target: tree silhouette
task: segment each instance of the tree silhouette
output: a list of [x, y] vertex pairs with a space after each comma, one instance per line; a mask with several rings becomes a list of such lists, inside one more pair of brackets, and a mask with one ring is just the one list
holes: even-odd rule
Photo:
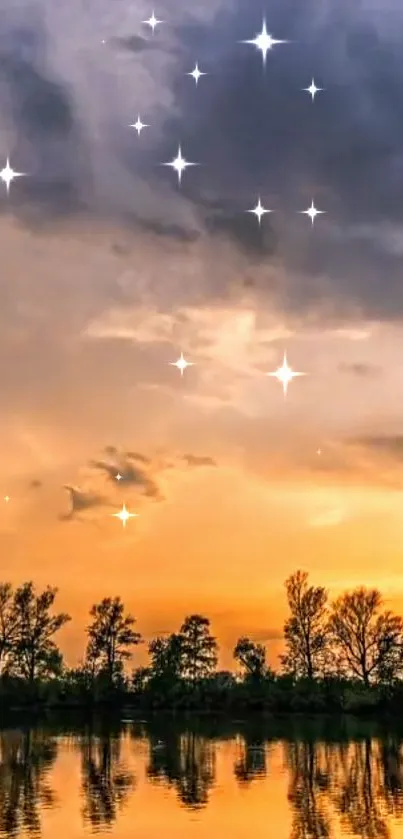
[[150, 666], [147, 670], [146, 686], [145, 688], [152, 697], [153, 705], [160, 706], [167, 702], [176, 703], [177, 698], [183, 695], [185, 687], [182, 680], [183, 662], [183, 645], [181, 635], [173, 633], [167, 637], [157, 637], [151, 641], [148, 648], [150, 659]]
[[247, 637], [241, 637], [237, 642], [233, 654], [234, 659], [240, 663], [246, 676], [259, 679], [263, 677], [267, 671], [266, 658], [266, 652], [263, 645], [254, 643]]
[[333, 644], [340, 668], [344, 672], [361, 680], [367, 687], [373, 679], [386, 679], [393, 680], [401, 670], [402, 662], [403, 632], [403, 620], [388, 611], [378, 614], [383, 600], [379, 591], [362, 587], [350, 592], [346, 592], [337, 599], [333, 605], [329, 624], [333, 637]]
[[197, 614], [187, 615], [178, 632], [152, 639], [148, 644], [149, 662], [128, 676], [124, 667], [134, 648], [143, 640], [134, 627], [136, 619], [127, 613], [120, 597], [106, 597], [91, 608], [85, 654], [79, 666], [67, 669], [53, 637], [71, 617], [53, 611], [57, 589], [49, 587], [37, 594], [32, 582], [26, 582], [14, 591], [9, 583], [0, 584], [0, 708], [10, 708], [34, 700], [42, 704], [67, 704], [84, 707], [106, 701], [117, 708], [127, 704], [139, 709], [168, 708], [236, 713], [240, 711], [319, 711], [363, 713], [365, 709], [399, 711], [403, 696], [403, 618], [381, 609], [382, 601], [378, 591], [361, 588], [345, 593], [329, 606], [325, 588], [309, 585], [307, 572], [297, 571], [286, 580], [286, 588], [290, 614], [284, 625], [285, 652], [280, 658], [284, 672], [272, 671], [267, 664], [264, 646], [243, 635], [238, 639], [232, 654], [244, 673], [242, 681], [235, 673], [217, 672], [218, 648], [207, 617]]
[[125, 608], [120, 597], [111, 598], [107, 597], [99, 603], [92, 606], [90, 615], [93, 620], [87, 629], [88, 641], [86, 655], [87, 662], [93, 666], [94, 671], [105, 672], [109, 686], [113, 685], [122, 673], [124, 661], [130, 658], [132, 654], [130, 648], [141, 643], [141, 635], [134, 631], [135, 619], [130, 614], [124, 615]]
[[16, 634], [18, 619], [18, 614], [14, 607], [14, 595], [12, 587], [10, 583], [0, 583], [0, 675], [7, 666], [9, 656], [16, 642]]
[[32, 685], [36, 680], [60, 673], [62, 665], [62, 656], [53, 639], [54, 635], [70, 620], [70, 616], [64, 613], [51, 614], [57, 592], [56, 588], [47, 587], [42, 593], [36, 594], [33, 582], [27, 582], [16, 590], [13, 602], [15, 621], [14, 643], [10, 651], [13, 672], [27, 680], [28, 684]]
[[148, 649], [150, 657], [150, 666], [152, 677], [157, 678], [163, 678], [172, 681], [181, 677], [183, 665], [182, 659], [183, 655], [183, 640], [181, 635], [173, 633], [167, 637], [157, 637], [150, 642]]
[[217, 644], [216, 639], [210, 634], [210, 622], [208, 618], [197, 614], [187, 617], [182, 625], [180, 630], [181, 646], [182, 653], [181, 657], [182, 667], [182, 675], [191, 682], [195, 682], [199, 680], [207, 677], [213, 673], [217, 665]]
[[284, 626], [284, 633], [286, 652], [281, 658], [285, 670], [298, 677], [304, 677], [312, 679], [323, 671], [325, 654], [328, 640], [327, 623], [327, 594], [325, 588], [308, 586], [308, 574], [298, 570], [288, 578], [285, 584], [289, 608], [291, 614]]

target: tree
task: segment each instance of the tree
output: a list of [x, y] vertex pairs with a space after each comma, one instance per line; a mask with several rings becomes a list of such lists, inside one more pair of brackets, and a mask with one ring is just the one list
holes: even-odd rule
[[0, 676], [5, 667], [16, 638], [17, 621], [18, 617], [14, 605], [14, 595], [12, 587], [10, 583], [2, 583], [0, 586]]
[[172, 680], [176, 680], [181, 677], [182, 669], [182, 664], [183, 644], [182, 637], [178, 634], [173, 633], [167, 637], [157, 637], [150, 642], [148, 649], [151, 661], [150, 669], [152, 678], [159, 678], [163, 677]]
[[286, 648], [286, 654], [280, 657], [285, 670], [297, 676], [312, 679], [319, 675], [324, 670], [325, 656], [328, 644], [327, 611], [327, 591], [322, 587], [308, 586], [308, 573], [299, 570], [288, 578], [285, 584], [288, 603], [291, 614], [284, 626], [284, 633]]
[[54, 635], [70, 620], [70, 616], [64, 613], [52, 614], [51, 612], [57, 593], [57, 589], [48, 586], [42, 593], [36, 594], [33, 582], [27, 582], [15, 591], [13, 603], [16, 625], [12, 648], [10, 654], [13, 671], [27, 680], [32, 685], [37, 679], [59, 674], [62, 667], [62, 656], [53, 639]]
[[119, 596], [114, 598], [105, 598], [99, 603], [92, 606], [90, 615], [93, 620], [87, 630], [88, 640], [86, 658], [88, 664], [94, 671], [105, 672], [110, 687], [122, 673], [124, 661], [130, 658], [132, 654], [130, 648], [140, 643], [142, 639], [140, 634], [134, 631], [135, 619], [129, 614], [125, 615], [125, 608]]
[[149, 667], [142, 666], [135, 669], [132, 674], [131, 683], [131, 687], [135, 695], [136, 694], [143, 694], [146, 690], [150, 680], [151, 672]]
[[359, 679], [367, 686], [375, 679], [384, 680], [393, 680], [401, 669], [403, 644], [403, 620], [389, 611], [379, 612], [382, 604], [381, 594], [378, 590], [361, 587], [351, 592], [346, 592], [334, 602], [329, 624], [333, 636], [338, 661], [342, 671]]
[[266, 652], [264, 646], [253, 642], [247, 637], [241, 637], [236, 644], [233, 654], [235, 660], [239, 662], [243, 669], [246, 676], [252, 678], [259, 679], [263, 677], [267, 671], [266, 660]]
[[196, 614], [187, 617], [181, 627], [179, 635], [181, 640], [182, 656], [182, 675], [186, 678], [193, 682], [200, 680], [209, 676], [213, 673], [217, 665], [217, 642], [210, 632], [210, 623], [209, 618]]
[[182, 681], [183, 661], [182, 655], [183, 651], [182, 640], [179, 634], [174, 633], [166, 637], [156, 637], [150, 643], [148, 649], [150, 657], [149, 677], [145, 689], [149, 694], [153, 705], [163, 706], [167, 703], [175, 705], [183, 698], [184, 690], [184, 685]]

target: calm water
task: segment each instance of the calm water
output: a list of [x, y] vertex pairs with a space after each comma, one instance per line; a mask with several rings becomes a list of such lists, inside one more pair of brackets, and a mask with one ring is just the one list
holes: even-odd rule
[[9, 728], [0, 731], [0, 837], [41, 836], [51, 839], [72, 839], [92, 834], [107, 835], [113, 839], [239, 839], [320, 839], [352, 836], [403, 839], [403, 732], [381, 732], [368, 724], [343, 723], [340, 727], [325, 722], [291, 721], [252, 725], [240, 723], [209, 725], [193, 730], [160, 721], [152, 724], [130, 722], [63, 727], [55, 725], [33, 729]]

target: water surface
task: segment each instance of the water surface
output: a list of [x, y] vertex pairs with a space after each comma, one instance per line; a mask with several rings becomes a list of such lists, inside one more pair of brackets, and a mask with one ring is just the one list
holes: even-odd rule
[[9, 727], [0, 731], [0, 837], [42, 836], [46, 839], [76, 839], [94, 834], [119, 839], [222, 839], [334, 839], [356, 836], [371, 839], [403, 839], [403, 732], [380, 730], [370, 724], [293, 721], [186, 725], [158, 720], [151, 724], [137, 721], [72, 725], [51, 724], [33, 728]]

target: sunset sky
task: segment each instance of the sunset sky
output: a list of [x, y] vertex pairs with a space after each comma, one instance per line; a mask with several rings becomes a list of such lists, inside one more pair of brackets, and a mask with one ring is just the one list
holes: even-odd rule
[[[28, 175], [12, 182], [9, 196], [0, 182], [0, 436], [1, 456], [0, 505], [1, 579], [59, 586], [58, 602], [74, 619], [60, 636], [69, 663], [81, 656], [89, 606], [102, 596], [119, 594], [135, 615], [144, 638], [177, 628], [186, 613], [206, 612], [224, 649], [223, 666], [235, 638], [245, 633], [277, 650], [285, 612], [283, 581], [300, 566], [333, 592], [363, 583], [380, 587], [391, 607], [403, 610], [403, 152], [403, 60], [400, 42], [403, 10], [398, 0], [383, 7], [371, 0], [280, 0], [247, 0], [168, 0], [155, 4], [155, 15], [164, 21], [154, 33], [141, 22], [153, 12], [147, 0], [39, 1], [34, 5], [4, 0], [0, 44], [0, 169], [9, 155], [13, 168]], [[259, 51], [239, 42], [259, 34], [264, 11], [271, 35], [291, 42], [269, 51], [265, 71]], [[285, 350], [291, 368], [308, 374], [291, 382], [286, 400], [279, 382], [265, 374], [281, 366]], [[187, 169], [179, 189], [175, 172], [159, 163], [173, 159], [181, 142], [184, 157], [201, 165]], [[272, 212], [260, 224], [248, 213], [259, 197]], [[112, 515], [124, 504], [139, 515], [124, 527]], [[326, 212], [314, 221], [299, 213], [313, 201]], [[182, 353], [194, 364], [182, 375], [171, 365]], [[324, 89], [313, 101], [304, 91], [313, 78]], [[206, 75], [196, 84], [187, 74], [197, 62]], [[130, 127], [139, 114], [148, 127], [139, 135]]]

